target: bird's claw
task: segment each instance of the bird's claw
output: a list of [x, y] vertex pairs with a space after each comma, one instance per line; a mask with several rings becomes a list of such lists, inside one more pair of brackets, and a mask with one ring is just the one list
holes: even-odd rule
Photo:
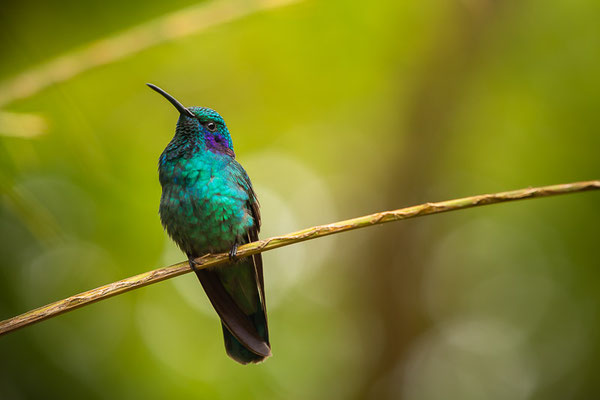
[[229, 258], [230, 262], [234, 263], [238, 261], [239, 259], [237, 256], [238, 245], [239, 244], [235, 243], [234, 244], [230, 250], [229, 253]]
[[196, 261], [192, 258], [188, 258], [188, 262], [191, 268], [194, 272], [198, 272], [198, 269], [195, 267], [200, 265], [202, 264]]

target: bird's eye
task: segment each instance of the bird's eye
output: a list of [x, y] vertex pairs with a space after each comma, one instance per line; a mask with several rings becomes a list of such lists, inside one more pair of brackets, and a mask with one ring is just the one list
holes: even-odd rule
[[215, 122], [210, 121], [205, 124], [205, 126], [209, 131], [214, 132], [217, 130], [217, 126]]

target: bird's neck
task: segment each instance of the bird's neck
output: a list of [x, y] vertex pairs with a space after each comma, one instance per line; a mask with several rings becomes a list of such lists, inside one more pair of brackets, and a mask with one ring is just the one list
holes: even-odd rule
[[160, 159], [161, 163], [174, 162], [181, 159], [188, 159], [195, 155], [205, 151], [205, 145], [202, 141], [175, 135], [163, 152]]
[[192, 175], [197, 178], [208, 172], [215, 173], [223, 169], [234, 159], [233, 154], [226, 154], [219, 152], [212, 148], [208, 147], [206, 143], [198, 141], [184, 140], [175, 136], [162, 153], [159, 160], [159, 177], [161, 184], [181, 184], [188, 181], [187, 177]]

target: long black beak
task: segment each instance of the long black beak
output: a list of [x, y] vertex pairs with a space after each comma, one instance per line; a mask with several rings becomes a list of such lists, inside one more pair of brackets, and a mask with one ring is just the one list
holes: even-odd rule
[[147, 83], [147, 87], [148, 86], [152, 89], [160, 94], [168, 100], [182, 115], [186, 115], [190, 117], [195, 118], [195, 116], [190, 110], [185, 107], [172, 96], [157, 86], [150, 83]]

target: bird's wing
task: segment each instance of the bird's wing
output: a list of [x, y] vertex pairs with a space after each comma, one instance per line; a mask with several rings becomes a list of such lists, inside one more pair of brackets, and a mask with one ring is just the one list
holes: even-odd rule
[[[226, 348], [229, 355], [240, 363], [259, 362], [270, 355], [270, 348], [266, 315], [266, 309], [262, 260], [260, 253], [243, 259], [232, 265], [210, 269], [198, 270], [197, 274], [210, 300], [226, 328], [224, 332]], [[249, 195], [245, 205], [246, 211], [253, 217], [253, 225], [249, 228], [245, 237], [240, 239], [245, 243], [258, 240], [258, 234], [260, 227], [260, 214], [258, 202], [249, 178], [241, 166], [237, 162], [232, 161], [232, 179]]]
[[[237, 169], [239, 178], [238, 182], [243, 189], [248, 193], [248, 199], [246, 206], [248, 210], [253, 218], [254, 222], [253, 226], [248, 231], [248, 242], [254, 242], [258, 240], [258, 235], [260, 231], [261, 223], [261, 218], [259, 206], [259, 202], [250, 179], [248, 175], [241, 165], [234, 160], [234, 167]], [[256, 273], [257, 282], [259, 289], [261, 304], [265, 319], [265, 325], [267, 321], [266, 300], [265, 295], [262, 256], [260, 252], [252, 256], [253, 261]], [[267, 335], [267, 343], [269, 343], [268, 336], [268, 326], [265, 330]]]
[[[261, 253], [252, 255], [252, 257], [257, 279], [256, 279], [259, 291], [262, 309], [265, 320], [266, 341], [269, 343], [268, 334], [267, 318], [266, 301], [264, 285], [263, 266]], [[256, 224], [248, 231], [248, 242], [254, 242], [258, 240], [258, 235], [260, 227], [260, 213], [258, 207], [258, 202], [255, 202], [249, 205], [249, 206]]]

